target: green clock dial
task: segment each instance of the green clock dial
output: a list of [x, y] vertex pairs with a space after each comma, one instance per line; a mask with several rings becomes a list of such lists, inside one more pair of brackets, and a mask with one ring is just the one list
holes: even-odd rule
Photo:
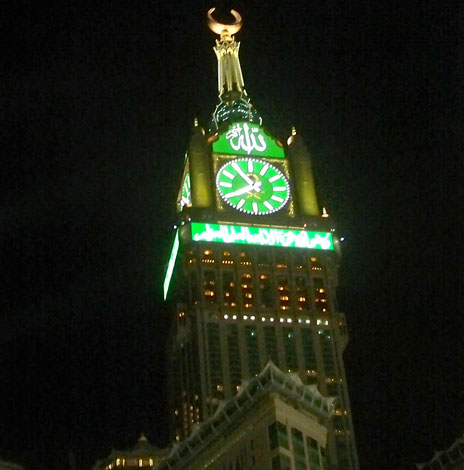
[[180, 205], [181, 209], [185, 206], [190, 206], [192, 202], [191, 197], [190, 174], [188, 172], [183, 183], [181, 197], [180, 201]]
[[257, 215], [267, 215], [282, 209], [288, 201], [290, 194], [288, 181], [282, 171], [265, 161], [251, 158], [239, 158], [228, 162], [219, 169], [216, 179], [216, 184], [219, 194], [223, 201], [235, 209], [245, 213]]

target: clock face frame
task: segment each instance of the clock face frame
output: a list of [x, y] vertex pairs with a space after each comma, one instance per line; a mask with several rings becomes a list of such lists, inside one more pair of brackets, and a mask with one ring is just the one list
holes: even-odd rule
[[192, 204], [191, 185], [189, 165], [189, 161], [187, 157], [185, 161], [184, 169], [181, 186], [178, 192], [177, 203], [177, 211], [180, 212], [186, 207], [190, 207]]
[[290, 197], [290, 189], [287, 177], [278, 167], [267, 161], [255, 158], [236, 158], [225, 163], [217, 170], [216, 181], [216, 187], [221, 199], [229, 206], [244, 213], [255, 215], [268, 215], [276, 212], [285, 207]]
[[181, 196], [180, 205], [181, 209], [185, 206], [190, 206], [192, 202], [191, 199], [191, 192], [190, 175], [188, 172], [185, 177], [182, 185]]

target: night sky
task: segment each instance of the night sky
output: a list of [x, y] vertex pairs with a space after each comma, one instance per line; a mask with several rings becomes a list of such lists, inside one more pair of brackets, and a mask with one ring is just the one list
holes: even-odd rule
[[[157, 445], [167, 445], [164, 350], [169, 318], [162, 302], [161, 286], [172, 239], [176, 197], [193, 117], [206, 124], [217, 102], [217, 73], [213, 34], [207, 28], [205, 16], [211, 2], [106, 2], [60, 5], [13, 1], [2, 13], [4, 25], [1, 121], [2, 149], [1, 165], [0, 412], [0, 455], [38, 469], [66, 469], [70, 449], [83, 470], [114, 448], [133, 444], [142, 431]], [[464, 432], [464, 333], [462, 208], [463, 147], [463, 10], [442, 1], [296, 1], [271, 3], [222, 2], [222, 15], [232, 6], [243, 14], [244, 27], [237, 37], [241, 42], [241, 62], [247, 89], [267, 128], [284, 141], [294, 124], [311, 150], [320, 204], [326, 206], [346, 240], [339, 275], [339, 304], [349, 323], [350, 337], [345, 359], [361, 469], [413, 469], [413, 463], [431, 459], [434, 449], [444, 449]]]

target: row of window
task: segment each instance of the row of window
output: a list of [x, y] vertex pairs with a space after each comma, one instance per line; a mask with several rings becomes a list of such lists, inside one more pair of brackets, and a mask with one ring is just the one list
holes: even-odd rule
[[[252, 308], [269, 309], [279, 308], [280, 311], [287, 311], [293, 308], [297, 311], [309, 311], [314, 309], [317, 313], [327, 314], [329, 310], [329, 304], [325, 284], [322, 278], [314, 277], [311, 283], [306, 276], [296, 276], [292, 279], [285, 275], [278, 275], [273, 279], [270, 273], [261, 273], [257, 276], [250, 272], [245, 272], [238, 274], [232, 271], [224, 271], [219, 273], [214, 270], [203, 270], [201, 282], [203, 291], [201, 296], [196, 272], [191, 275], [191, 287], [193, 304], [199, 302], [201, 298], [207, 305], [220, 306], [230, 309], [234, 309], [240, 306], [246, 310], [251, 310]], [[315, 300], [312, 304], [311, 299]]]
[[290, 253], [284, 250], [255, 249], [239, 250], [240, 251], [207, 248], [197, 254], [193, 250], [189, 252], [186, 259], [188, 265], [193, 265], [198, 263], [215, 265], [220, 266], [228, 266], [235, 265], [244, 267], [251, 266], [255, 264], [262, 267], [275, 267], [283, 270], [287, 269], [300, 270], [308, 269], [313, 272], [323, 272], [323, 266], [318, 258], [304, 254], [300, 252]]
[[145, 467], [154, 465], [154, 458], [132, 458], [128, 459], [124, 458], [117, 458], [114, 462], [109, 464], [105, 469], [110, 470], [115, 467]]

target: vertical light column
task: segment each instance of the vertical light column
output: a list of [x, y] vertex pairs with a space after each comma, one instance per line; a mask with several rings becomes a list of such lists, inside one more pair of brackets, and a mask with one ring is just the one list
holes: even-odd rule
[[308, 216], [318, 216], [319, 212], [313, 176], [311, 161], [309, 153], [300, 136], [293, 133], [288, 140], [288, 154], [292, 164], [293, 170], [293, 180], [297, 195], [299, 208], [301, 215]]
[[213, 204], [213, 199], [211, 181], [207, 139], [204, 134], [204, 130], [200, 126], [195, 126], [190, 140], [188, 152], [190, 167], [191, 188], [192, 200], [192, 207], [197, 208], [211, 208]]

